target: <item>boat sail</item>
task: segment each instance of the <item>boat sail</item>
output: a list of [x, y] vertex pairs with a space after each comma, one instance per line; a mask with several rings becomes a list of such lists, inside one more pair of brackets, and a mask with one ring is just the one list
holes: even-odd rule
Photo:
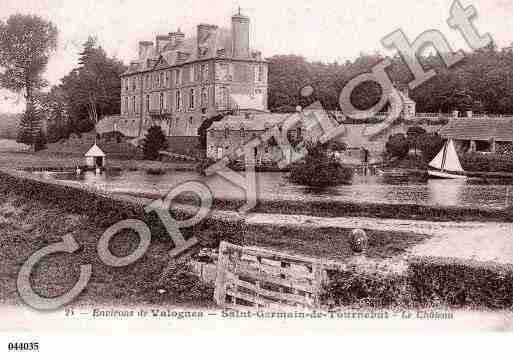
[[429, 164], [430, 167], [437, 169], [437, 171], [431, 170], [427, 171], [430, 177], [450, 179], [463, 179], [467, 177], [462, 174], [457, 174], [449, 173], [446, 171], [455, 172], [464, 172], [460, 162], [452, 139], [449, 139], [441, 150], [436, 156]]

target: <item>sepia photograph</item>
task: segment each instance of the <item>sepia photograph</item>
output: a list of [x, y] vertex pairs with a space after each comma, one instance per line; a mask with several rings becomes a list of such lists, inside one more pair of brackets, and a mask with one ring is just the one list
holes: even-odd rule
[[[190, 333], [292, 335], [304, 333], [462, 332], [503, 333], [513, 331], [513, 15], [513, 2], [506, 0], [269, 1], [197, 0], [0, 0], [0, 318], [0, 334], [7, 357], [20, 352], [41, 352], [46, 344], [36, 333]], [[32, 333], [29, 341], [7, 334]]]

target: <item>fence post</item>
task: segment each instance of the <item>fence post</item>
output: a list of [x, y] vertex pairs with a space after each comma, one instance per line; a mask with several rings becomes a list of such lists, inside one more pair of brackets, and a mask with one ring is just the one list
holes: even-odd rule
[[229, 253], [227, 253], [228, 247], [228, 243], [223, 240], [220, 244], [219, 251], [217, 269], [217, 273], [215, 289], [214, 295], [215, 301], [218, 305], [224, 307], [226, 298], [226, 276], [228, 263], [228, 259]]

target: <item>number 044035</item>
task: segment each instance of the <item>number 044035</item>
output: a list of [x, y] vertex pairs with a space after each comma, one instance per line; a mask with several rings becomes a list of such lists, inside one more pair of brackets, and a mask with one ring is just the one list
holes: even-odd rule
[[8, 344], [8, 350], [11, 351], [38, 351], [39, 349], [39, 343], [35, 342], [28, 342], [24, 343], [18, 342], [12, 342]]

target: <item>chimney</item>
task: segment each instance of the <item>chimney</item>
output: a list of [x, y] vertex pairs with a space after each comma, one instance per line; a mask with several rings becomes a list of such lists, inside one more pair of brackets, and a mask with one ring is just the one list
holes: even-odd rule
[[156, 38], [156, 47], [157, 53], [159, 53], [160, 54], [163, 50], [171, 41], [170, 36], [168, 35], [158, 35]]
[[250, 21], [249, 17], [242, 15], [239, 7], [239, 13], [232, 16], [232, 53], [234, 58], [249, 58], [249, 29]]
[[170, 32], [168, 35], [170, 43], [172, 47], [175, 47], [176, 43], [176, 33], [174, 32]]
[[178, 29], [178, 31], [174, 33], [175, 39], [175, 46], [180, 46], [183, 42], [185, 38], [185, 34]]
[[153, 42], [149, 41], [140, 41], [139, 44], [139, 60], [141, 60], [145, 58], [151, 51], [153, 47]]
[[198, 54], [200, 57], [206, 55], [209, 49], [212, 48], [214, 52], [215, 44], [217, 28], [219, 28], [215, 25], [207, 24], [199, 24], [197, 27], [197, 36]]

